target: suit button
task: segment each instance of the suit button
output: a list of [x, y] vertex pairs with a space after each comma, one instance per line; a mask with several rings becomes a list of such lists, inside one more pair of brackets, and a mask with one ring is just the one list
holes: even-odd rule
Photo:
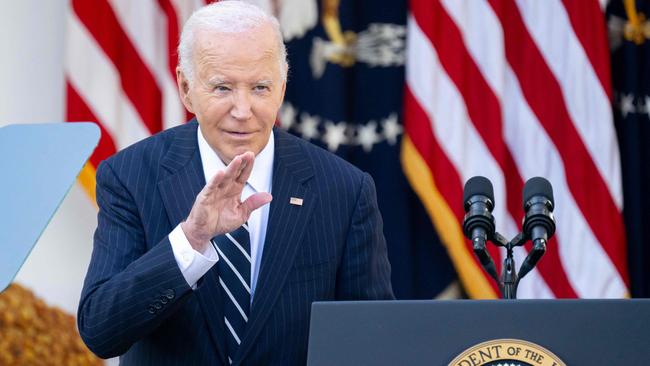
[[175, 294], [175, 291], [173, 289], [169, 289], [165, 291], [164, 290], [163, 294], [166, 298], [170, 300], [174, 298]]
[[155, 302], [153, 306], [156, 308], [154, 309], [160, 310], [162, 308], [162, 304], [159, 302]]
[[169, 300], [165, 297], [161, 297], [159, 301], [163, 304], [167, 304]]
[[155, 314], [156, 312], [156, 308], [155, 310], [154, 306], [150, 305], [147, 309], [150, 314]]

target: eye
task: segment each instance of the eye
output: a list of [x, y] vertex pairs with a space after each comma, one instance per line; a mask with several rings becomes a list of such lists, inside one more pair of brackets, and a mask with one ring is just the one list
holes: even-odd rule
[[222, 85], [218, 85], [214, 87], [214, 91], [219, 92], [226, 92], [230, 91], [230, 88], [228, 86]]
[[269, 91], [270, 89], [269, 85], [259, 84], [254, 87], [254, 90], [258, 92], [262, 92]]

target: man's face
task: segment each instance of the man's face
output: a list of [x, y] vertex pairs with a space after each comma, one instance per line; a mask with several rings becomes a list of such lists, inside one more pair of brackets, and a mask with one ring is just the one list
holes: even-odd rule
[[224, 163], [228, 164], [234, 157], [247, 151], [252, 151], [256, 156], [267, 143], [283, 99], [286, 84], [282, 79], [279, 66], [275, 34], [271, 26], [265, 24], [253, 30], [241, 33], [229, 34], [212, 31], [199, 31], [196, 35], [193, 53], [194, 80], [191, 85], [181, 71], [177, 68], [177, 78], [182, 100], [187, 109], [196, 115], [203, 135]]

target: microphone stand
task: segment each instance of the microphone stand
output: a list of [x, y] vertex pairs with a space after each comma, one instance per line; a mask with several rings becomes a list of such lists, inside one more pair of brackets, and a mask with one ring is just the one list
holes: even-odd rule
[[[527, 268], [521, 271], [519, 277], [517, 273], [513, 252], [514, 247], [523, 246], [527, 240], [523, 233], [517, 234], [513, 239], [509, 241], [502, 235], [496, 232], [490, 240], [494, 245], [506, 248], [506, 258], [504, 259], [501, 278], [496, 278], [496, 272], [488, 270], [488, 268], [484, 268], [497, 282], [501, 291], [502, 299], [516, 299], [517, 288], [520, 280], [534, 267], [536, 263], [529, 263], [528, 257], [522, 266]], [[488, 252], [484, 251], [482, 255], [490, 256]], [[540, 256], [544, 254], [542, 252]]]

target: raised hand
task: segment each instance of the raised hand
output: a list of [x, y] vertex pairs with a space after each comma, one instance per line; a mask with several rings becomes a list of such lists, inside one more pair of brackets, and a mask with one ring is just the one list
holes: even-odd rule
[[268, 203], [272, 200], [271, 194], [266, 192], [255, 193], [241, 203], [241, 195], [247, 180], [251, 173], [254, 161], [254, 154], [250, 151], [235, 157], [228, 165], [225, 171], [219, 171], [206, 185], [198, 195], [187, 219], [181, 225], [183, 231], [194, 249], [203, 252], [205, 247], [214, 236], [233, 231], [247, 221], [252, 211]]

